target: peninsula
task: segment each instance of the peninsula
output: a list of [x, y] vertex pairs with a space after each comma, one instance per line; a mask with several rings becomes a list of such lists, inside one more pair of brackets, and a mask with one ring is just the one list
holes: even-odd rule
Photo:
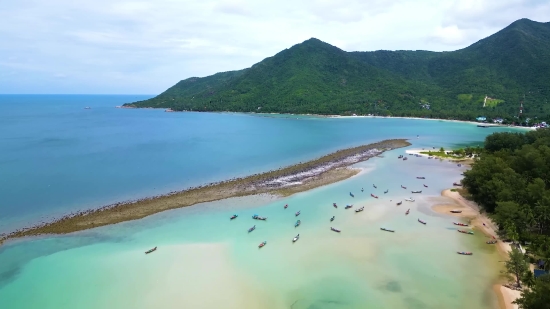
[[367, 160], [386, 151], [412, 145], [404, 139], [393, 139], [337, 151], [314, 160], [255, 175], [220, 182], [173, 192], [163, 195], [132, 201], [117, 203], [98, 208], [72, 213], [53, 221], [14, 231], [0, 238], [0, 243], [9, 239], [46, 234], [64, 234], [132, 220], [140, 219], [150, 215], [164, 211], [222, 199], [266, 193], [281, 196], [286, 196], [343, 180], [357, 174], [361, 170], [348, 168], [351, 164]]

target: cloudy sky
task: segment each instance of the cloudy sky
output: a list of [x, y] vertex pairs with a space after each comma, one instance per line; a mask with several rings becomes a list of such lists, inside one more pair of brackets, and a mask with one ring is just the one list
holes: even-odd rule
[[501, 29], [517, 19], [526, 18], [542, 22], [550, 21], [550, 1], [546, 0], [261, 0], [140, 0], [7, 0], [0, 3], [0, 93], [75, 93], [158, 94], [179, 80], [194, 76], [205, 76], [221, 71], [242, 69], [293, 45], [314, 37], [348, 51], [416, 49], [440, 51], [463, 48]]

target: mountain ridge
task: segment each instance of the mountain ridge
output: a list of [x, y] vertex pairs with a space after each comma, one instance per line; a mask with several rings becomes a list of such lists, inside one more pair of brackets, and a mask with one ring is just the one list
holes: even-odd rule
[[[294, 45], [245, 69], [218, 73], [205, 77], [192, 77], [181, 81], [152, 99], [126, 104], [132, 107], [161, 107], [176, 110], [299, 113], [332, 114], [367, 114], [464, 119], [471, 119], [481, 115], [512, 118], [518, 114], [520, 100], [525, 100], [524, 115], [541, 118], [550, 117], [550, 106], [546, 104], [550, 93], [550, 22], [541, 23], [525, 19], [520, 19], [492, 35], [476, 42], [465, 48], [450, 52], [414, 51], [401, 50], [393, 51], [347, 52], [313, 37]], [[489, 97], [489, 105], [483, 107], [485, 97]]]

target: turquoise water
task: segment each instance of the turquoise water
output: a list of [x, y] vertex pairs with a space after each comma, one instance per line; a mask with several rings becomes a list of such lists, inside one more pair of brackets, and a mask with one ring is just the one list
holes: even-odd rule
[[[481, 245], [483, 238], [460, 235], [451, 223], [454, 219], [431, 212], [431, 205], [446, 201], [439, 193], [460, 178], [461, 168], [451, 163], [412, 157], [406, 162], [395, 158], [405, 150], [398, 149], [357, 165], [364, 171], [351, 179], [282, 199], [264, 196], [224, 200], [166, 212], [140, 220], [68, 235], [10, 242], [0, 248], [0, 308], [291, 308], [485, 308], [495, 304], [490, 285], [496, 273], [488, 264], [495, 252]], [[331, 119], [299, 116], [271, 117], [238, 114], [166, 113], [160, 110], [126, 110], [113, 107], [140, 97], [134, 96], [0, 96], [0, 155], [1, 225], [5, 230], [50, 215], [163, 192], [212, 181], [263, 171], [313, 158], [341, 148], [373, 142], [388, 138], [411, 138], [412, 148], [449, 146], [482, 141], [485, 135], [501, 129], [481, 129], [470, 124], [420, 120], [351, 118]], [[417, 189], [423, 192], [414, 203], [395, 204]], [[366, 207], [361, 213], [343, 209], [344, 204]], [[265, 223], [251, 220], [255, 213], [269, 218]], [[476, 251], [472, 257], [458, 256], [455, 251]], [[396, 234], [379, 231], [380, 226], [396, 229]], [[144, 251], [156, 245], [160, 249], [146, 256]], [[298, 209], [302, 225], [294, 228]], [[340, 234], [329, 231], [330, 225], [342, 229]], [[234, 212], [240, 215], [235, 221], [228, 220]], [[292, 239], [298, 232], [301, 240], [293, 244]], [[255, 224], [258, 228], [250, 234], [246, 230]], [[428, 222], [426, 226], [417, 223], [418, 217]], [[267, 245], [261, 249], [256, 246], [265, 239]], [[377, 200], [370, 198], [370, 192], [381, 197]], [[427, 176], [425, 181], [415, 179], [418, 175]], [[412, 208], [409, 216], [403, 215], [407, 208]]]

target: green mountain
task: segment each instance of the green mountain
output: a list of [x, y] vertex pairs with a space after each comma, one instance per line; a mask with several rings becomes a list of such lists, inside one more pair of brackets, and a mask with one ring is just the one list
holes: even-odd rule
[[524, 101], [524, 115], [529, 117], [550, 118], [550, 106], [546, 103], [550, 96], [550, 24], [521, 19], [498, 32], [463, 49], [451, 52], [405, 51], [347, 52], [314, 38], [296, 45], [243, 70], [219, 73], [203, 78], [193, 77], [181, 81], [156, 97], [148, 100], [131, 103], [126, 106], [171, 108], [175, 110], [338, 114], [365, 114], [470, 119], [480, 115], [511, 118], [518, 115], [520, 102]]

